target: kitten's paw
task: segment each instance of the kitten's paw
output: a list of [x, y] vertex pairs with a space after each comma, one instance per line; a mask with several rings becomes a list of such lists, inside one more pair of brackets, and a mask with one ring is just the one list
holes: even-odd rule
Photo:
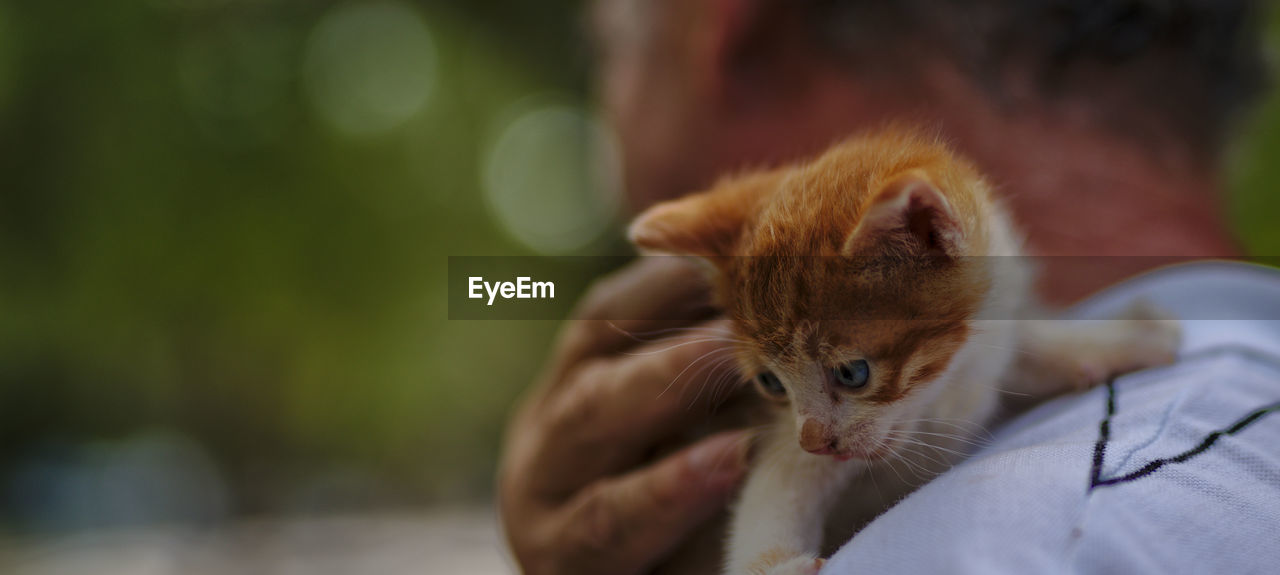
[[1083, 354], [1078, 365], [1078, 376], [1080, 387], [1085, 388], [1101, 384], [1115, 377], [1135, 371], [1170, 364], [1176, 360], [1182, 337], [1182, 330], [1180, 322], [1147, 300], [1139, 299], [1129, 306], [1126, 311], [1108, 323], [1108, 330], [1094, 342], [1092, 353]]
[[761, 575], [817, 575], [824, 564], [824, 560], [820, 558], [804, 557], [796, 557], [760, 571]]
[[1180, 322], [1171, 315], [1145, 299], [1138, 299], [1132, 303], [1122, 318], [1125, 323], [1125, 339], [1120, 347], [1119, 354], [1123, 359], [1117, 360], [1116, 370], [1110, 375], [1116, 375], [1132, 371], [1169, 364], [1175, 362], [1182, 339], [1182, 328]]
[[826, 560], [809, 555], [798, 554], [793, 550], [773, 549], [758, 556], [743, 568], [729, 568], [729, 573], [733, 575], [739, 575], [738, 570], [750, 575], [816, 575]]
[[1173, 316], [1149, 300], [1143, 297], [1138, 297], [1129, 303], [1125, 309], [1113, 319], [1122, 320], [1152, 321], [1155, 320], [1176, 320]]

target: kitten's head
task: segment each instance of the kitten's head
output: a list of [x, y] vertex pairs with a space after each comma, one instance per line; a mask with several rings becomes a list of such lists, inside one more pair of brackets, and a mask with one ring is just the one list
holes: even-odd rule
[[794, 410], [798, 443], [808, 451], [842, 458], [876, 459], [900, 445], [895, 437], [917, 425], [924, 405], [948, 382], [948, 367], [971, 335], [971, 321], [992, 286], [984, 257], [968, 257], [986, 253], [990, 199], [978, 172], [939, 143], [905, 132], [889, 132], [844, 142], [812, 163], [723, 180], [707, 192], [658, 205], [641, 215], [629, 230], [633, 242], [645, 252], [700, 256], [713, 268], [716, 296], [737, 331], [739, 365], [767, 397]]

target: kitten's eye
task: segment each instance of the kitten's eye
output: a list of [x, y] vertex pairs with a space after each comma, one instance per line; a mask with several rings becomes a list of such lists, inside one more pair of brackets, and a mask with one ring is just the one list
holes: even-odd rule
[[784, 396], [786, 392], [779, 379], [772, 372], [766, 371], [757, 375], [756, 380], [759, 385], [767, 394], [775, 396]]
[[843, 364], [833, 370], [837, 382], [843, 386], [852, 389], [858, 389], [866, 386], [869, 380], [870, 371], [868, 363], [864, 360], [855, 360]]

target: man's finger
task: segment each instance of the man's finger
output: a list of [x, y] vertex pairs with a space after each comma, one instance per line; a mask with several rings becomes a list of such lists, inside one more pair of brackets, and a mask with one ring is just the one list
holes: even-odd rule
[[724, 508], [745, 474], [749, 434], [740, 431], [723, 433], [703, 440], [646, 468], [615, 479], [598, 482], [574, 498], [556, 528], [574, 550], [565, 559], [570, 563], [563, 572], [624, 573], [641, 573], [665, 556], [695, 528]]
[[[652, 447], [712, 418], [715, 405], [732, 395], [742, 384], [728, 336], [693, 334], [638, 348], [634, 354], [588, 362], [568, 378], [570, 385], [547, 405], [545, 435], [531, 444], [537, 459], [558, 470], [552, 483], [544, 484], [531, 477], [531, 486], [544, 495], [553, 499], [576, 490], [592, 479], [628, 468], [650, 456]], [[593, 457], [583, 458], [582, 453], [591, 453]]]
[[691, 322], [709, 318], [715, 313], [710, 300], [710, 289], [705, 272], [683, 257], [647, 257], [597, 282], [583, 299], [562, 337], [560, 360], [562, 365], [574, 365], [582, 358], [609, 354], [666, 335], [665, 331], [687, 325]]
[[715, 404], [727, 397], [727, 392], [743, 382], [737, 368], [733, 336], [725, 322], [713, 322], [693, 328], [685, 335], [651, 343], [621, 355], [584, 364], [574, 376], [577, 397], [566, 395], [554, 417], [578, 428], [609, 439], [620, 436], [635, 437], [639, 429], [651, 429], [661, 433], [672, 427], [684, 429], [688, 424], [709, 417]]

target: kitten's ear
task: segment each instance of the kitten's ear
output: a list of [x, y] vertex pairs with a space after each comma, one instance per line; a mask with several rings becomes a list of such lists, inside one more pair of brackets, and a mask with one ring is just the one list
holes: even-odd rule
[[780, 176], [775, 172], [767, 172], [722, 181], [710, 190], [675, 200], [661, 203], [642, 213], [630, 226], [628, 235], [633, 244], [646, 253], [711, 257], [736, 255], [738, 244], [747, 225], [755, 216], [764, 197], [775, 189]]
[[922, 255], [942, 255], [954, 257], [959, 255], [962, 230], [959, 218], [946, 198], [923, 172], [913, 171], [899, 177], [888, 184], [869, 201], [858, 225], [845, 242], [842, 251], [844, 255], [862, 254], [874, 246], [883, 248], [886, 244], [903, 248], [910, 253]]

